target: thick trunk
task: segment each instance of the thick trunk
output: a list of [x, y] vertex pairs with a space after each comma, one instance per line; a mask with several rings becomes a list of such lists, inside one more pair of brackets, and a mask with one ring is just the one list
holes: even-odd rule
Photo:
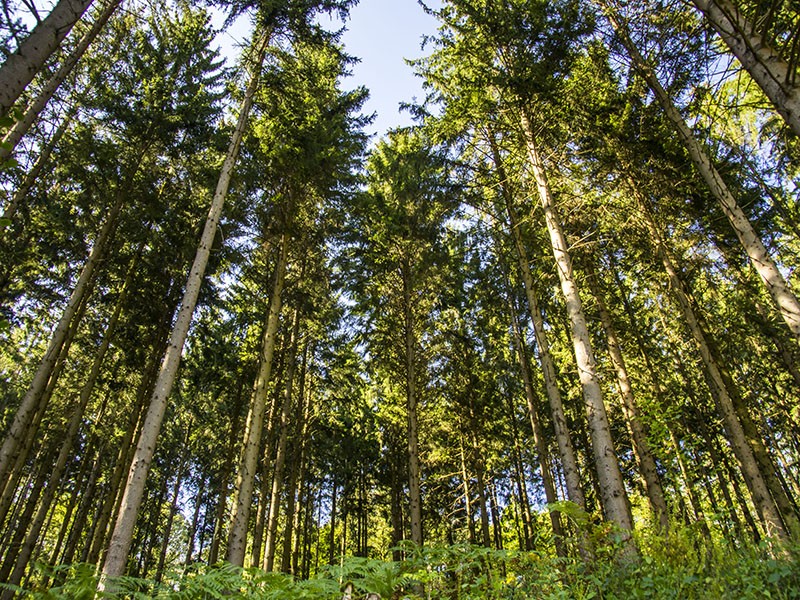
[[692, 0], [693, 4], [701, 11], [752, 78], [761, 88], [779, 113], [796, 135], [800, 136], [800, 90], [795, 83], [795, 74], [792, 67], [755, 32], [753, 27], [740, 12], [733, 2], [726, 0]]
[[631, 532], [633, 524], [622, 477], [615, 451], [599, 382], [587, 324], [573, 271], [571, 256], [557, 211], [551, 195], [545, 172], [527, 116], [523, 115], [522, 124], [526, 139], [529, 163], [533, 173], [549, 236], [571, 327], [571, 334], [579, 377], [582, 387], [585, 407], [601, 494], [601, 499], [604, 515], [624, 532]]
[[244, 438], [244, 449], [238, 470], [236, 486], [236, 499], [228, 539], [227, 561], [234, 565], [243, 566], [250, 510], [252, 501], [255, 474], [259, 455], [268, 387], [270, 379], [282, 303], [281, 297], [285, 278], [288, 247], [288, 237], [286, 233], [282, 237], [280, 252], [275, 271], [275, 276], [266, 327], [263, 336], [259, 372], [255, 381]]
[[122, 502], [104, 565], [99, 589], [104, 591], [106, 578], [123, 575], [133, 535], [134, 526], [144, 492], [146, 478], [155, 449], [156, 442], [177, 371], [204, 275], [242, 138], [249, 119], [249, 112], [258, 83], [261, 66], [269, 39], [265, 34], [258, 44], [259, 49], [253, 72], [240, 111], [236, 127], [230, 142], [195, 258], [188, 277], [183, 297], [167, 351], [164, 357], [128, 477]]
[[696, 138], [650, 66], [633, 43], [627, 31], [613, 11], [608, 11], [609, 18], [622, 43], [627, 50], [634, 64], [646, 81], [658, 100], [667, 117], [671, 121], [698, 171], [705, 181], [730, 223], [743, 248], [747, 254], [753, 267], [760, 276], [775, 305], [795, 338], [800, 340], [800, 303], [781, 273], [745, 214], [713, 164], [711, 158]]
[[44, 67], [47, 60], [58, 48], [65, 37], [90, 5], [93, 0], [59, 0], [47, 17], [38, 24], [13, 54], [8, 57], [0, 69], [0, 116], [6, 115], [27, 86]]
[[86, 32], [72, 51], [65, 59], [59, 68], [51, 77], [27, 107], [21, 120], [15, 122], [3, 139], [3, 144], [0, 148], [0, 162], [9, 157], [20, 140], [27, 132], [58, 89], [80, 59], [114, 12], [119, 7], [123, 0], [109, 0], [101, 10], [90, 29]]
[[603, 328], [605, 331], [610, 358], [616, 372], [618, 386], [626, 421], [633, 443], [633, 448], [644, 482], [647, 495], [653, 515], [663, 531], [667, 530], [669, 526], [668, 511], [656, 465], [638, 409], [617, 333], [599, 287], [593, 268], [588, 279], [589, 287], [595, 299]]

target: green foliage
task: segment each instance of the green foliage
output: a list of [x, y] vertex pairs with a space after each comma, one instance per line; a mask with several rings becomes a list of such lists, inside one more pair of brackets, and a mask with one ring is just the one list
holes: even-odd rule
[[[643, 553], [640, 560], [622, 559], [618, 548], [606, 558], [589, 563], [577, 557], [557, 558], [535, 551], [496, 550], [467, 544], [419, 547], [407, 541], [400, 545], [406, 559], [399, 562], [353, 557], [328, 567], [311, 580], [298, 580], [288, 575], [234, 567], [226, 564], [212, 567], [200, 566], [168, 575], [160, 585], [150, 580], [126, 577], [113, 581], [116, 591], [100, 596], [108, 598], [151, 598], [169, 600], [252, 598], [282, 600], [311, 598], [339, 600], [343, 583], [352, 582], [358, 595], [377, 594], [382, 598], [443, 598], [465, 600], [542, 598], [671, 599], [735, 598], [740, 599], [800, 599], [799, 547], [776, 558], [765, 545], [740, 546], [714, 545], [690, 529], [676, 529], [665, 537], [643, 533], [636, 540]], [[94, 595], [98, 579], [93, 566], [80, 564], [49, 569], [38, 565], [38, 573], [65, 583], [47, 590], [22, 589], [19, 597], [38, 600], [87, 599]]]

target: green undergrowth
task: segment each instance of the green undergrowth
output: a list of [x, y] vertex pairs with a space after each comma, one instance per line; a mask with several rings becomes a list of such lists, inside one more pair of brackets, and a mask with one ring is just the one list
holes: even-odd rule
[[[94, 566], [80, 564], [48, 568], [38, 565], [28, 589], [18, 589], [18, 597], [40, 600], [111, 598], [190, 600], [245, 598], [270, 600], [341, 599], [343, 585], [352, 581], [359, 599], [372, 592], [383, 599], [558, 599], [632, 599], [643, 598], [676, 599], [800, 599], [800, 548], [780, 553], [777, 559], [767, 546], [710, 544], [690, 531], [676, 531], [665, 537], [638, 537], [639, 556], [626, 555], [619, 544], [599, 547], [593, 560], [554, 557], [548, 553], [489, 549], [465, 544], [423, 547], [404, 545], [405, 560], [396, 562], [354, 557], [346, 559], [339, 565], [329, 566], [310, 580], [299, 580], [287, 575], [221, 565], [210, 567], [197, 566], [169, 574], [162, 583], [127, 577], [114, 581], [115, 593], [96, 594], [97, 581]], [[35, 581], [60, 581], [59, 585], [47, 587]]]

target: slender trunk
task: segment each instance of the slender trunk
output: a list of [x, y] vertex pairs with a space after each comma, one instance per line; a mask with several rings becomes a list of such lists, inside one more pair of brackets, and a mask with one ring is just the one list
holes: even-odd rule
[[107, 216], [102, 228], [96, 238], [92, 249], [85, 263], [67, 304], [54, 331], [47, 350], [17, 411], [0, 450], [0, 487], [4, 487], [7, 482], [10, 471], [33, 419], [39, 410], [43, 410], [42, 401], [46, 396], [45, 391], [51, 381], [56, 363], [60, 355], [69, 331], [74, 325], [73, 320], [79, 312], [79, 307], [84, 304], [97, 268], [105, 254], [109, 240], [114, 229], [123, 204], [124, 193], [120, 197]]
[[334, 478], [332, 482], [331, 503], [330, 523], [329, 542], [329, 552], [328, 563], [332, 565], [335, 560], [335, 536], [337, 507], [337, 483]]
[[0, 149], [0, 162], [9, 157], [20, 140], [27, 132], [58, 89], [102, 29], [108, 20], [124, 0], [109, 0], [101, 9], [90, 29], [85, 33], [70, 54], [64, 60], [59, 68], [51, 77], [27, 107], [22, 118], [14, 124], [4, 137]]
[[292, 546], [294, 539], [294, 532], [299, 526], [299, 510], [296, 505], [302, 486], [298, 484], [298, 477], [302, 481], [302, 470], [304, 462], [309, 428], [310, 410], [310, 394], [306, 395], [306, 380], [308, 376], [308, 368], [307, 363], [310, 344], [306, 342], [303, 349], [298, 395], [298, 403], [295, 417], [296, 421], [296, 438], [291, 469], [287, 486], [289, 493], [287, 505], [282, 558], [281, 571], [285, 573], [296, 573], [297, 544], [293, 553]]
[[[480, 454], [474, 429], [472, 431], [472, 446], [470, 449], [474, 459], [473, 463], [475, 467], [476, 479], [476, 484], [480, 513], [481, 535], [481, 544], [487, 548], [491, 547], [489, 519], [489, 509], [488, 505], [485, 481], [485, 466]], [[475, 419], [472, 419], [473, 424]]]
[[416, 326], [412, 296], [413, 285], [410, 265], [407, 258], [403, 266], [404, 320], [406, 388], [408, 435], [408, 446], [409, 510], [411, 540], [416, 544], [421, 546], [423, 541], [421, 508], [420, 471], [418, 441], [418, 430], [416, 368]]
[[283, 485], [283, 472], [286, 460], [286, 452], [289, 430], [289, 416], [293, 395], [294, 374], [296, 366], [296, 358], [299, 339], [300, 319], [300, 311], [295, 308], [288, 354], [284, 395], [280, 416], [280, 430], [276, 454], [266, 529], [265, 554], [263, 569], [267, 571], [272, 571], [274, 567], [274, 559], [277, 542], [277, 534], [278, 516]]
[[762, 36], [755, 34], [753, 27], [741, 13], [734, 3], [727, 0], [692, 0], [693, 4], [701, 11], [752, 78], [761, 88], [795, 135], [800, 136], [800, 90], [795, 83], [794, 69], [773, 49], [764, 41]]
[[[20, 184], [14, 192], [12, 198], [5, 207], [1, 219], [13, 220], [23, 199], [25, 199], [44, 168], [48, 163], [53, 151], [73, 121], [78, 111], [77, 106], [73, 106], [65, 114], [56, 129], [44, 145], [40, 149], [39, 154], [33, 165], [28, 171]], [[4, 237], [6, 229], [0, 228], [0, 240]]]
[[691, 333], [704, 366], [704, 374], [719, 415], [748, 485], [755, 505], [764, 519], [770, 533], [784, 539], [789, 535], [783, 524], [779, 510], [769, 491], [737, 414], [719, 367], [711, 352], [706, 336], [691, 305], [687, 291], [654, 221], [649, 209], [634, 187], [634, 193], [637, 198], [646, 225], [669, 278], [673, 294], [678, 303], [685, 322]]
[[698, 523], [704, 536], [710, 538], [710, 533], [701, 504], [694, 486], [694, 478], [690, 475], [679, 440], [672, 426], [667, 425], [669, 431], [671, 444], [677, 460], [678, 464], [694, 514], [695, 519]]
[[[524, 535], [524, 543], [520, 544], [520, 549], [531, 550], [533, 546], [533, 528], [528, 495], [525, 482], [523, 462], [519, 439], [519, 434], [512, 396], [507, 396], [509, 416], [512, 425], [513, 443], [513, 450], [512, 455], [514, 470], [514, 483], [516, 488], [518, 505], [522, 518], [522, 528]], [[554, 535], [558, 549], [564, 541]], [[550, 511], [551, 522], [554, 514], [558, 516], [555, 511]], [[557, 556], [563, 556], [557, 550]]]
[[[112, 475], [108, 483], [108, 492], [102, 502], [102, 508], [94, 525], [93, 535], [86, 561], [94, 565], [99, 561], [109, 535], [108, 526], [112, 514], [120, 499], [121, 485], [125, 471], [129, 468], [132, 457], [132, 443], [139, 425], [143, 417], [147, 398], [151, 392], [156, 379], [158, 363], [156, 359], [157, 355], [163, 353], [166, 342], [166, 329], [162, 324], [162, 330], [160, 334], [156, 333], [156, 339], [151, 348], [151, 354], [146, 365], [136, 393], [136, 399], [119, 445]], [[172, 311], [165, 309], [165, 315], [171, 315]]]
[[[205, 476], [201, 475], [200, 481], [194, 499], [194, 510], [187, 537], [187, 550], [183, 565], [187, 567], [192, 564], [195, 540], [199, 521], [200, 512], [204, 499], [206, 480]], [[198, 556], [202, 551], [202, 546], [200, 546]]]
[[[800, 341], [800, 303], [776, 265], [757, 233], [713, 164], [711, 158], [696, 138], [650, 66], [633, 43], [626, 29], [616, 14], [607, 9], [607, 15], [620, 39], [631, 57], [634, 64], [649, 85], [684, 144], [694, 164], [710, 189], [730, 223], [743, 248], [747, 254], [753, 267], [760, 276], [775, 305], [795, 338]], [[602, 0], [603, 4], [608, 5], [607, 0]]]
[[0, 116], [6, 115], [30, 82], [44, 67], [47, 60], [59, 47], [63, 40], [90, 5], [93, 0], [59, 0], [46, 18], [35, 26], [26, 39], [22, 41], [16, 51], [8, 57], [0, 68]]
[[247, 535], [247, 530], [252, 499], [255, 474], [261, 441], [265, 408], [281, 309], [281, 297], [285, 277], [288, 246], [288, 236], [285, 232], [282, 237], [280, 252], [275, 271], [275, 279], [262, 343], [259, 372], [255, 381], [244, 438], [244, 451], [239, 465], [236, 486], [236, 496], [229, 534], [228, 548], [226, 560], [234, 565], [243, 566]]
[[551, 195], [543, 164], [540, 158], [528, 117], [522, 114], [522, 126], [525, 134], [529, 161], [534, 176], [550, 239], [557, 270], [570, 321], [572, 341], [582, 389], [601, 495], [603, 513], [624, 532], [630, 532], [634, 526], [618, 461], [615, 453], [608, 420], [599, 382], [587, 324], [573, 271], [572, 262], [568, 247], [557, 210]]
[[214, 527], [209, 552], [208, 565], [218, 564], [219, 550], [224, 533], [225, 515], [229, 488], [228, 483], [232, 477], [232, 473], [240, 431], [239, 432], [241, 420], [240, 415], [244, 399], [244, 379], [242, 375], [239, 380], [234, 409], [232, 416], [229, 436], [228, 449], [223, 467], [220, 472], [214, 521]]
[[169, 508], [169, 512], [166, 524], [161, 528], [163, 537], [156, 571], [154, 578], [156, 582], [161, 582], [165, 567], [170, 537], [175, 515], [178, 511], [178, 505], [181, 488], [186, 470], [186, 464], [188, 457], [189, 440], [191, 429], [191, 423], [187, 428], [183, 446], [183, 456], [180, 462], [172, 492], [172, 499]]
[[475, 527], [472, 514], [471, 498], [470, 493], [469, 478], [466, 467], [465, 453], [463, 443], [463, 437], [459, 435], [459, 440], [462, 478], [465, 503], [465, 515], [468, 528], [468, 540], [470, 544], [474, 544], [476, 539]]
[[[537, 299], [535, 286], [526, 249], [522, 239], [522, 235], [510, 193], [504, 183], [507, 178], [500, 154], [494, 139], [490, 136], [495, 165], [501, 185], [501, 190], [517, 255], [519, 271], [522, 278], [540, 361], [545, 384], [545, 389], [550, 409], [569, 500], [584, 509], [586, 504], [576, 457], [570, 433], [567, 424], [562, 400], [558, 385], [555, 366], [550, 351], [550, 347]], [[526, 397], [529, 390], [526, 386]]]
[[[510, 303], [512, 325], [518, 361], [522, 375], [529, 417], [538, 455], [546, 502], [552, 506], [558, 501], [558, 497], [550, 468], [550, 457], [537, 409], [537, 398], [533, 385], [531, 369], [520, 326], [514, 307]], [[566, 548], [564, 543], [563, 530], [559, 512], [551, 507], [549, 511], [557, 556], [566, 557]], [[530, 505], [526, 503], [526, 512], [530, 526]], [[571, 450], [571, 441], [567, 440], [568, 446]]]
[[608, 351], [617, 376], [617, 382], [627, 425], [633, 442], [633, 448], [644, 482], [647, 495], [653, 515], [663, 531], [669, 528], [669, 515], [655, 460], [651, 451], [644, 425], [641, 420], [619, 340], [609, 312], [601, 293], [597, 279], [596, 271], [592, 267], [588, 279], [589, 287], [595, 299], [608, 346]]
[[184, 294], [178, 314], [162, 364], [128, 477], [122, 502], [102, 572], [103, 576], [99, 585], [101, 591], [105, 590], [107, 578], [123, 575], [135, 523], [144, 492], [145, 484], [167, 403], [180, 361], [183, 348], [202, 283], [241, 141], [249, 119], [249, 112], [258, 83], [260, 71], [270, 36], [265, 34], [258, 43], [258, 54], [240, 111], [236, 127], [232, 136], [195, 258], [186, 283]]
[[99, 375], [129, 289], [138, 263], [139, 252], [132, 261], [113, 313], [105, 328], [105, 332], [86, 381], [81, 390], [77, 406], [73, 409], [57, 459], [52, 469], [36, 513], [30, 525], [26, 538], [8, 582], [17, 586], [21, 581], [59, 485], [66, 469], [68, 459], [77, 435], [86, 408]]

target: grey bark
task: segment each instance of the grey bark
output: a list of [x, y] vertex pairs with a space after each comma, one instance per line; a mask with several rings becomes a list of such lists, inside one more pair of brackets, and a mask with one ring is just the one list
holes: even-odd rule
[[249, 113], [258, 84], [260, 72], [270, 35], [265, 34], [257, 44], [258, 48], [254, 69], [243, 100], [236, 126], [230, 142], [195, 258], [189, 274], [180, 308], [161, 367], [128, 477], [122, 502], [102, 572], [99, 590], [104, 592], [108, 578], [112, 578], [123, 574], [133, 535], [134, 526], [144, 491], [145, 483], [166, 408], [167, 400], [172, 388], [208, 261], [242, 139], [249, 120]]
[[603, 328], [605, 332], [610, 358], [616, 372], [618, 387], [627, 425], [633, 441], [633, 448], [640, 469], [651, 510], [662, 531], [669, 529], [669, 515], [660, 479], [644, 426], [641, 419], [619, 340], [610, 314], [600, 291], [596, 273], [592, 270], [588, 278], [589, 287], [595, 299]]
[[58, 48], [65, 37], [90, 5], [93, 0], [59, 0], [47, 17], [39, 23], [0, 68], [0, 116], [7, 114], [27, 86], [43, 68], [47, 60]]
[[755, 82], [760, 86], [775, 108], [796, 135], [800, 137], [800, 90], [795, 83], [795, 74], [788, 63], [758, 35], [754, 34], [754, 29], [734, 3], [727, 0], [692, 0], [692, 2], [704, 15]]
[[618, 526], [624, 535], [633, 529], [633, 522], [619, 465], [616, 455], [598, 377], [587, 324], [572, 266], [572, 261], [560, 220], [550, 189], [528, 117], [523, 114], [521, 122], [527, 145], [529, 164], [533, 173], [549, 236], [571, 327], [571, 334], [578, 372], [583, 392], [584, 402], [600, 489], [603, 512], [609, 520]]
[[89, 30], [84, 34], [70, 54], [66, 57], [59, 68], [44, 85], [37, 95], [25, 109], [22, 119], [16, 122], [3, 138], [3, 146], [0, 146], [0, 161], [4, 160], [10, 156], [18, 143], [27, 132], [80, 59], [111, 16], [124, 0], [109, 0], [103, 7]]
[[281, 297], [285, 277], [288, 246], [288, 236], [284, 232], [281, 243], [280, 254], [275, 271], [275, 278], [266, 326], [262, 343], [259, 372], [255, 381], [244, 438], [244, 450], [238, 470], [236, 488], [236, 499], [229, 532], [228, 550], [226, 560], [234, 565], [243, 566], [246, 545], [247, 531], [253, 491], [255, 474], [261, 441], [266, 400], [271, 374], [274, 350], [281, 309]]
[[759, 275], [774, 303], [796, 340], [800, 340], [800, 302], [786, 281], [755, 230], [714, 165], [709, 155], [696, 138], [652, 69], [631, 39], [626, 28], [617, 15], [609, 9], [607, 15], [619, 37], [629, 54], [636, 68], [641, 74], [655, 95], [665, 114], [672, 123], [698, 171], [703, 178], [731, 225], [740, 243], [747, 254], [753, 267]]
[[100, 231], [96, 237], [91, 251], [84, 265], [66, 306], [53, 333], [51, 340], [31, 383], [16, 412], [0, 451], [0, 487], [5, 487], [13, 464], [17, 457], [27, 431], [38, 410], [43, 410], [40, 404], [45, 396], [45, 392], [73, 321], [89, 290], [96, 270], [106, 250], [108, 241], [114, 229], [123, 204], [122, 194], [108, 215]]

